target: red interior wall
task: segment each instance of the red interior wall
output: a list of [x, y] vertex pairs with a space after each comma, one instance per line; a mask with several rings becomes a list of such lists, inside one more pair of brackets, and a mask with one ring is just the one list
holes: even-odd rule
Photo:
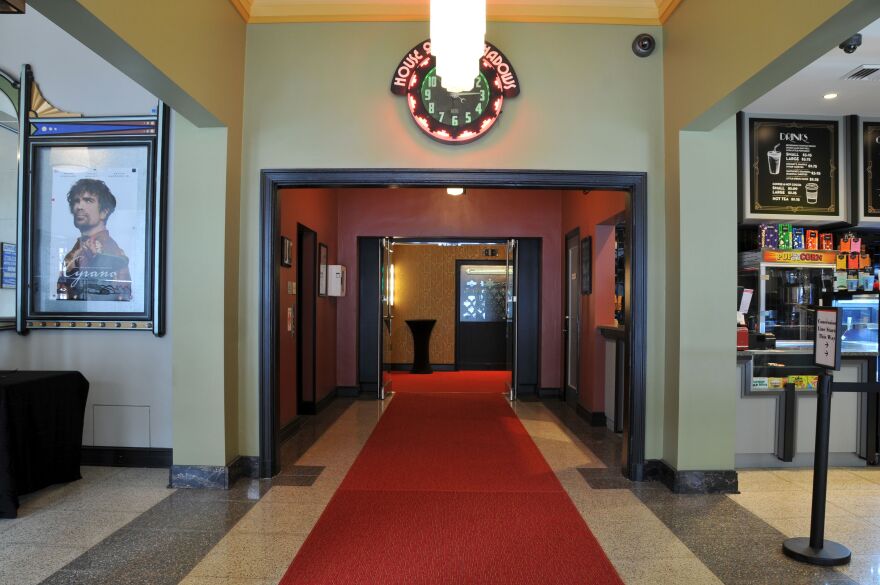
[[[294, 244], [293, 266], [289, 268], [281, 267], [279, 323], [280, 331], [280, 416], [282, 426], [296, 417], [296, 336], [291, 336], [287, 330], [287, 308], [294, 307], [296, 296], [287, 294], [287, 283], [297, 281], [297, 223], [301, 224], [317, 232], [317, 241], [328, 245], [328, 264], [338, 264], [338, 227], [337, 195], [332, 189], [288, 189], [280, 192], [281, 222], [280, 229], [282, 236], [289, 238]], [[320, 400], [336, 388], [337, 320], [337, 299], [332, 297], [318, 297], [316, 311], [317, 342], [316, 399]]]
[[355, 386], [357, 382], [357, 236], [439, 237], [542, 237], [541, 386], [558, 389], [561, 385], [561, 278], [563, 237], [560, 227], [562, 223], [562, 195], [560, 191], [469, 189], [463, 197], [451, 197], [442, 189], [345, 189], [337, 191], [339, 216], [338, 235], [339, 263], [347, 268], [347, 296], [338, 300], [337, 377], [340, 386]]
[[596, 225], [614, 222], [622, 218], [626, 208], [626, 193], [610, 191], [594, 191], [584, 194], [578, 191], [565, 191], [562, 196], [562, 234], [579, 227], [581, 238], [593, 236], [592, 279], [592, 294], [581, 296], [581, 319], [579, 393], [582, 406], [592, 412], [604, 412], [605, 361], [603, 340], [598, 329], [599, 325], [614, 325], [614, 238], [613, 229], [600, 229], [598, 235]]

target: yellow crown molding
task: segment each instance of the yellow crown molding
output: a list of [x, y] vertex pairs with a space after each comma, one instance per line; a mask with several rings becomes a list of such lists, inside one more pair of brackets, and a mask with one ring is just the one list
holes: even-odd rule
[[237, 11], [240, 15], [244, 21], [246, 23], [250, 22], [251, 16], [250, 11], [252, 3], [252, 0], [229, 0], [232, 5]]
[[[305, 2], [298, 0], [230, 0], [247, 24], [326, 22], [428, 21], [429, 17], [429, 2], [386, 1], [337, 3], [329, 2]], [[679, 0], [643, 0], [631, 0], [615, 3], [611, 0], [587, 0], [581, 4], [529, 4], [512, 2], [503, 4], [496, 4], [490, 1], [487, 7], [487, 20], [499, 22], [522, 22], [637, 25], [661, 25], [682, 1]]]
[[681, 4], [682, 0], [658, 0], [658, 14], [660, 22], [664, 24], [680, 4]]

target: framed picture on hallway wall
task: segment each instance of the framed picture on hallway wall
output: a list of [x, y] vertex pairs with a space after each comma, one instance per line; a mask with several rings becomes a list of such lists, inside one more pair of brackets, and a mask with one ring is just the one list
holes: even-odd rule
[[328, 272], [327, 268], [328, 260], [328, 247], [323, 243], [319, 243], [319, 258], [318, 293], [320, 297], [326, 297], [328, 288]]
[[592, 260], [592, 239], [590, 235], [581, 240], [580, 258], [581, 264], [581, 291], [583, 295], [591, 294], [592, 290], [592, 276], [591, 272]]

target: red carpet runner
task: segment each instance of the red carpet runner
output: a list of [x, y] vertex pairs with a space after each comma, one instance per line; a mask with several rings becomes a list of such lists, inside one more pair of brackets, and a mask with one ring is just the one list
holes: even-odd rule
[[510, 373], [506, 371], [438, 371], [431, 374], [413, 374], [401, 372], [395, 372], [390, 374], [392, 384], [391, 390], [396, 393], [438, 393], [442, 392], [469, 393], [504, 393], [507, 389], [507, 383], [510, 378]]
[[618, 575], [516, 415], [501, 394], [402, 394], [395, 396], [353, 466], [289, 568], [280, 584], [341, 585], [478, 585], [623, 584]]

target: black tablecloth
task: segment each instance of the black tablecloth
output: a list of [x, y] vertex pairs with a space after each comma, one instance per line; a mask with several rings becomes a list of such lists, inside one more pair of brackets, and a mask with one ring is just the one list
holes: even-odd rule
[[13, 518], [17, 516], [18, 496], [37, 490], [52, 484], [80, 479], [80, 461], [84, 415], [89, 383], [79, 372], [0, 371], [0, 518]]
[[411, 369], [411, 373], [418, 374], [429, 374], [433, 372], [430, 360], [430, 352], [429, 352], [431, 332], [436, 322], [434, 319], [423, 319], [419, 320], [405, 320], [410, 329], [413, 338], [414, 352], [413, 364]]

